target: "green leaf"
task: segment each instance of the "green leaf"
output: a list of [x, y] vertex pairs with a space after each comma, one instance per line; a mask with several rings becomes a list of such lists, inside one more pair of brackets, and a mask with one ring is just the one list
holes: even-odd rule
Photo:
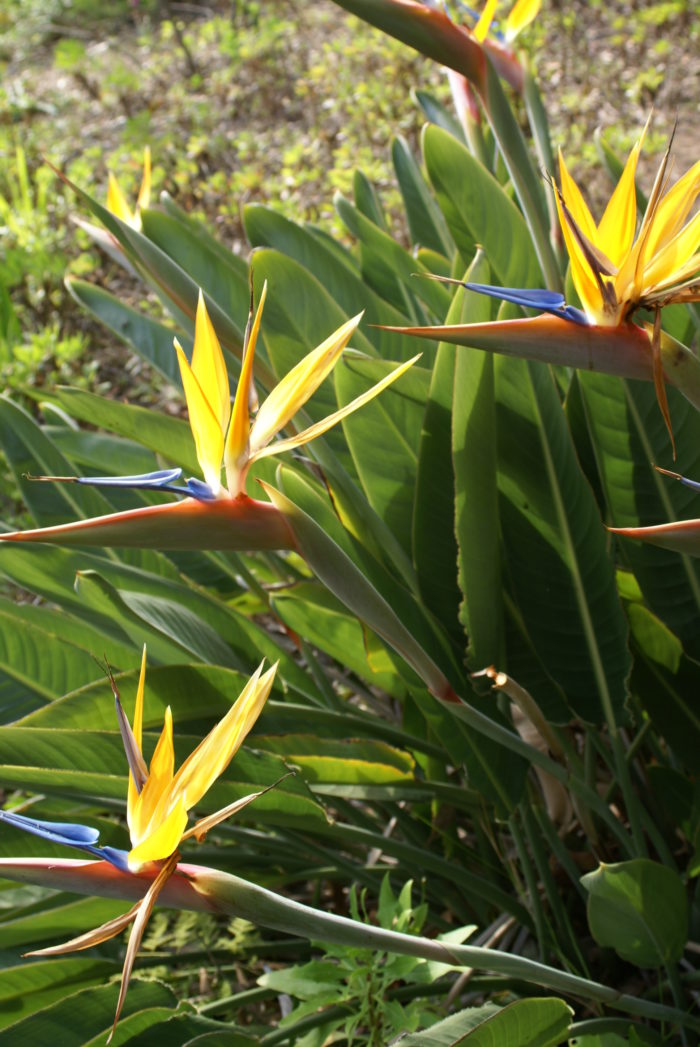
[[[668, 387], [667, 394], [678, 450], [678, 462], [671, 463], [668, 435], [651, 384], [580, 371], [578, 377], [599, 472], [612, 524], [617, 527], [637, 527], [700, 517], [700, 493], [659, 474], [653, 467], [654, 463], [666, 465], [691, 478], [700, 475], [700, 413], [675, 390]], [[643, 543], [620, 539], [620, 553], [633, 572], [650, 608], [679, 636], [689, 654], [700, 655], [700, 636], [696, 627], [700, 610], [700, 563], [691, 557]]]
[[[244, 260], [239, 258], [212, 237], [203, 224], [192, 218], [165, 214], [157, 210], [150, 209], [140, 212], [145, 236], [185, 269], [188, 275], [219, 308], [241, 344], [243, 336], [242, 321], [247, 318], [249, 307], [248, 267]], [[217, 319], [211, 316], [218, 333], [219, 327]]]
[[395, 614], [392, 608], [343, 551], [325, 533], [316, 522], [280, 492], [268, 488], [268, 493], [291, 527], [301, 552], [316, 575], [345, 605], [399, 653], [435, 694], [449, 694], [451, 689], [443, 672]]
[[[27, 1047], [44, 1047], [49, 1043], [60, 1043], [61, 1047], [85, 1047], [86, 1042], [99, 1035], [102, 1039], [109, 1033], [112, 1025], [119, 992], [118, 984], [91, 988], [70, 995], [31, 1016], [16, 1022], [0, 1034], [0, 1046], [7, 1047], [21, 1043]], [[135, 979], [131, 983], [124, 1005], [123, 1014], [125, 1018], [147, 1008], [176, 1006], [176, 999], [171, 990], [156, 981], [143, 982]], [[118, 1044], [123, 1041], [116, 1035], [112, 1043]]]
[[444, 218], [429, 189], [407, 142], [403, 137], [399, 136], [392, 141], [392, 159], [402, 196], [411, 239], [413, 245], [430, 248], [441, 255], [450, 257], [454, 253], [455, 245]]
[[421, 278], [422, 265], [387, 233], [379, 228], [362, 214], [342, 194], [336, 194], [334, 201], [335, 208], [346, 227], [362, 244], [362, 266], [364, 278], [385, 298], [391, 301], [408, 315], [420, 317], [422, 312], [418, 299], [440, 320], [449, 306], [451, 294], [444, 286], [426, 278]]
[[355, 785], [364, 784], [374, 785], [412, 782], [414, 778], [415, 762], [411, 756], [380, 741], [351, 739], [325, 740], [319, 754], [319, 740], [316, 734], [287, 734], [257, 738], [255, 742], [267, 752], [273, 752], [283, 757], [290, 765], [300, 767], [306, 781], [314, 784], [331, 783]]
[[[451, 440], [452, 397], [455, 390], [455, 349], [442, 343], [436, 355], [427, 402], [422, 420], [413, 504], [412, 535], [412, 549], [421, 597], [457, 643], [461, 646], [458, 613], [460, 594], [456, 582], [457, 548], [455, 538], [455, 478], [452, 467]], [[461, 299], [460, 292], [453, 301], [448, 317], [452, 316]]]
[[589, 893], [587, 911], [590, 930], [599, 945], [613, 948], [621, 958], [640, 967], [653, 968], [676, 963], [680, 960], [688, 937], [688, 902], [684, 886], [677, 873], [668, 867], [647, 859], [640, 858], [612, 865], [601, 864], [598, 869], [582, 877], [581, 882]]
[[12, 469], [25, 501], [38, 525], [50, 525], [63, 522], [67, 518], [95, 516], [110, 511], [110, 504], [98, 491], [82, 486], [44, 483], [28, 480], [27, 475], [71, 475], [72, 467], [26, 411], [14, 403], [5, 395], [0, 395], [0, 445]]
[[[155, 455], [134, 441], [112, 435], [74, 428], [64, 425], [43, 425], [42, 430], [62, 453], [79, 467], [81, 473], [86, 472], [92, 475], [108, 475], [117, 462], [125, 475], [133, 475], [154, 471], [158, 464]], [[103, 495], [114, 504], [115, 491], [103, 490]], [[144, 495], [130, 490], [124, 496], [130, 499]], [[42, 408], [50, 415], [53, 405], [45, 401]]]
[[700, 667], [694, 659], [682, 655], [677, 672], [672, 672], [658, 662], [649, 658], [644, 647], [636, 649], [631, 682], [632, 689], [657, 730], [691, 773], [696, 773], [700, 748], [700, 712], [696, 698], [700, 690]]
[[[362, 409], [343, 420], [343, 428], [356, 469], [369, 503], [401, 543], [407, 556], [411, 556], [411, 533], [419, 442], [430, 377], [427, 370], [415, 364], [410, 369]], [[339, 403], [344, 406], [394, 370], [395, 365], [382, 361], [366, 361], [347, 358], [335, 368], [334, 376]]]
[[413, 93], [418, 104], [423, 111], [427, 120], [448, 132], [461, 143], [466, 145], [464, 130], [455, 116], [433, 95], [423, 90], [415, 89]]
[[[463, 596], [459, 617], [467, 633], [470, 664], [476, 669], [502, 664], [503, 646], [503, 618], [500, 533], [497, 485], [497, 451], [493, 356], [479, 350], [459, 351], [445, 345], [440, 350], [454, 353], [451, 450], [455, 482], [455, 530], [458, 548], [459, 586]], [[490, 320], [491, 307], [486, 298], [460, 289], [455, 299], [454, 321], [458, 322], [468, 316], [476, 322]], [[467, 276], [477, 282], [488, 282], [489, 268], [482, 256], [478, 255]]]
[[265, 973], [257, 979], [260, 986], [273, 989], [277, 992], [287, 993], [301, 1000], [315, 999], [320, 996], [319, 1005], [344, 994], [343, 990], [346, 973], [338, 964], [328, 961], [314, 960], [308, 963]]
[[[154, 367], [171, 383], [180, 389], [181, 381], [177, 357], [173, 347], [174, 330], [129, 306], [102, 288], [73, 277], [68, 277], [65, 282], [69, 292], [77, 301], [110, 330], [120, 337], [139, 356]], [[186, 349], [190, 349], [189, 339], [178, 331], [178, 336]]]
[[60, 387], [47, 397], [60, 404], [74, 418], [93, 424], [99, 421], [100, 427], [118, 435], [132, 439], [184, 469], [186, 474], [200, 475], [190, 425], [183, 420], [171, 417], [149, 409], [101, 397], [83, 390], [64, 387]]
[[388, 231], [388, 223], [376, 187], [364, 173], [358, 169], [353, 173], [353, 195], [356, 209], [382, 230]]
[[95, 985], [101, 985], [112, 976], [119, 973], [118, 963], [91, 957], [28, 962], [21, 966], [3, 969], [0, 973], [0, 1029], [14, 1023], [72, 993], [80, 987], [86, 988]]
[[[120, 243], [128, 258], [147, 280], [174, 317], [188, 332], [192, 333], [199, 291], [199, 287], [186, 271], [155, 243], [147, 238], [143, 233], [123, 222], [65, 177], [60, 176], [92, 213]], [[242, 331], [207, 293], [204, 288], [207, 309], [223, 347], [239, 356], [242, 348]]]
[[[60, 893], [53, 895], [46, 906], [39, 910], [35, 907], [29, 907], [28, 911], [17, 916], [11, 915], [0, 923], [0, 931], [4, 949], [41, 947], [47, 944], [69, 939], [78, 934], [93, 928], [125, 911], [123, 901], [99, 898], [77, 898], [73, 895]], [[26, 835], [3, 825], [2, 835], [17, 841], [26, 839]], [[60, 851], [65, 855], [65, 847]], [[61, 979], [58, 970], [57, 978]]]
[[0, 604], [0, 722], [5, 723], [25, 715], [34, 709], [100, 676], [100, 669], [88, 651], [68, 643], [62, 635], [40, 627], [38, 618], [31, 622], [17, 614], [11, 601], [1, 599]]
[[[375, 588], [381, 593], [411, 630], [422, 637], [426, 643], [435, 643], [435, 636], [429, 641], [425, 632], [432, 635], [439, 626], [435, 623], [428, 624], [424, 610], [418, 605], [413, 588], [414, 577], [411, 564], [393, 534], [373, 511], [358, 488], [353, 489], [349, 484], [341, 485], [335, 470], [326, 481], [331, 496], [307, 476], [285, 465], [278, 467], [277, 476], [283, 484], [285, 493], [321, 526], [326, 533], [358, 567]], [[397, 547], [399, 556], [391, 549], [390, 541]]]
[[[498, 437], [498, 478], [505, 559], [517, 603], [531, 640], [548, 673], [563, 687], [570, 705], [579, 717], [596, 723], [622, 717], [630, 660], [627, 644], [627, 628], [615, 585], [615, 577], [604, 531], [593, 496], [578, 464], [550, 369], [498, 356], [495, 361]], [[563, 710], [543, 708], [546, 716], [561, 721]]]
[[492, 1047], [556, 1047], [566, 1039], [570, 1028], [573, 1011], [563, 1000], [549, 997], [518, 1000], [501, 1008], [491, 1004], [461, 1011], [419, 1033], [407, 1036], [401, 1041], [404, 1047]]
[[640, 649], [645, 652], [645, 657], [661, 665], [674, 675], [678, 672], [683, 654], [683, 648], [680, 641], [647, 607], [637, 603], [631, 603], [627, 608], [627, 615], [632, 635]]
[[[128, 1036], [132, 1027], [136, 1028], [137, 1019], [142, 1019], [150, 1012], [141, 1012], [132, 1018], [126, 1030], [127, 1038], [117, 1042], [116, 1035], [112, 1042], [124, 1043], [132, 1047], [194, 1047], [195, 1044], [204, 1047], [259, 1047], [259, 1040], [250, 1038], [236, 1026], [207, 1018], [193, 1013], [177, 1013], [147, 1028], [142, 1035]], [[91, 1043], [88, 1047], [102, 1047], [102, 1043]], [[128, 1024], [120, 1021], [120, 1026]]]
[[76, 592], [88, 607], [115, 620], [134, 643], [147, 643], [152, 649], [156, 660], [168, 662], [179, 660], [183, 652], [194, 656], [202, 661], [237, 669], [241, 665], [216, 631], [189, 609], [177, 601], [147, 594], [118, 590], [96, 571], [79, 571], [76, 580]]
[[372, 290], [361, 278], [357, 269], [335, 251], [310, 228], [296, 224], [264, 205], [251, 204], [245, 208], [244, 218], [247, 235], [253, 245], [270, 247], [297, 261], [319, 281], [348, 317], [364, 310], [366, 327], [363, 333], [381, 355], [402, 360], [408, 359], [415, 354], [414, 341], [407, 337], [397, 336], [372, 325], [401, 325], [407, 321], [408, 315], [397, 310]]
[[383, 647], [369, 646], [367, 633], [357, 619], [346, 611], [343, 605], [321, 586], [312, 582], [302, 582], [288, 588], [274, 592], [271, 597], [271, 605], [286, 625], [306, 641], [318, 647], [370, 684], [399, 697], [406, 691], [395, 670], [390, 657]]
[[541, 273], [528, 228], [523, 216], [494, 177], [452, 135], [433, 125], [428, 125], [423, 132], [423, 148], [427, 172], [451, 232], [466, 265], [470, 264], [477, 243], [482, 246], [488, 262], [498, 282], [507, 287], [541, 287]]

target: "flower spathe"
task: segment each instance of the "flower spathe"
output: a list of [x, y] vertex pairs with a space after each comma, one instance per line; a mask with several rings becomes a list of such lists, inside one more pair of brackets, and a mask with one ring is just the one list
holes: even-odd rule
[[143, 175], [134, 211], [130, 207], [113, 173], [109, 172], [108, 192], [106, 203], [107, 209], [117, 217], [135, 229], [140, 230], [141, 226], [140, 212], [149, 207], [151, 192], [151, 160], [150, 147], [146, 146], [144, 151]]

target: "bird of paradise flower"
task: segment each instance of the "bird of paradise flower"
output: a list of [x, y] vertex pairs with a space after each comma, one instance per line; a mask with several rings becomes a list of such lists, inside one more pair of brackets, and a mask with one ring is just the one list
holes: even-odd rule
[[241, 810], [268, 790], [250, 794], [197, 821], [188, 829], [188, 815], [226, 768], [260, 715], [272, 687], [277, 667], [277, 663], [262, 674], [262, 663], [248, 681], [230, 709], [175, 772], [174, 767], [173, 722], [170, 707], [166, 707], [162, 731], [148, 766], [141, 751], [146, 664], [146, 650], [144, 646], [132, 725], [125, 714], [113, 676], [109, 671], [119, 725], [129, 770], [127, 797], [127, 822], [131, 843], [130, 851], [99, 845], [99, 831], [82, 824], [46, 822], [7, 810], [0, 810], [0, 821], [50, 841], [79, 849], [105, 861], [122, 871], [134, 874], [155, 862], [158, 869], [144, 896], [127, 912], [88, 932], [60, 945], [28, 953], [33, 956], [55, 956], [81, 950], [109, 940], [133, 924], [127, 947], [112, 1033], [116, 1027], [124, 1003], [135, 960], [148, 920], [159, 895], [177, 868], [182, 843], [194, 836], [199, 842], [218, 824]]
[[[545, 316], [530, 320], [420, 328], [398, 328], [404, 332], [537, 359], [604, 370], [632, 377], [653, 378], [660, 408], [673, 441], [664, 381], [664, 367], [682, 391], [697, 403], [698, 384], [697, 361], [679, 344], [661, 334], [661, 311], [666, 305], [700, 301], [700, 212], [687, 220], [700, 193], [700, 161], [696, 162], [673, 186], [669, 186], [672, 138], [662, 159], [641, 222], [637, 223], [635, 175], [646, 129], [629, 154], [621, 176], [600, 220], [596, 223], [560, 152], [559, 157], [561, 188], [552, 182], [573, 280], [582, 308], [567, 304], [563, 295], [549, 290], [509, 288], [434, 277], [551, 315], [564, 325]], [[632, 321], [639, 310], [651, 310], [655, 319], [648, 331]], [[668, 351], [663, 360], [664, 338]]]
[[30, 479], [98, 486], [158, 490], [187, 496], [184, 502], [145, 508], [46, 528], [2, 534], [1, 540], [107, 545], [154, 546], [158, 548], [291, 548], [294, 542], [279, 512], [270, 504], [249, 498], [244, 489], [249, 468], [260, 459], [306, 445], [377, 396], [418, 360], [420, 354], [399, 365], [376, 384], [344, 406], [293, 435], [275, 439], [335, 367], [362, 318], [362, 313], [348, 320], [292, 368], [270, 392], [253, 417], [251, 407], [255, 353], [267, 291], [265, 283], [255, 312], [252, 301], [244, 345], [242, 368], [234, 400], [231, 406], [228, 374], [221, 347], [200, 290], [196, 313], [194, 347], [190, 363], [177, 339], [175, 343], [198, 462], [204, 479], [191, 477], [181, 482], [182, 470], [177, 467], [134, 476], [115, 477], [39, 476]]

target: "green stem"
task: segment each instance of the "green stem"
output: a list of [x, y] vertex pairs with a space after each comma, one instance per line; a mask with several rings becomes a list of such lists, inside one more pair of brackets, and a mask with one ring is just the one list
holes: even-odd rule
[[529, 763], [540, 767], [548, 772], [585, 803], [601, 819], [618, 841], [627, 857], [636, 857], [637, 853], [626, 830], [612, 813], [605, 802], [592, 787], [576, 776], [569, 773], [566, 768], [524, 741], [520, 737], [463, 701], [459, 704], [450, 704], [448, 708], [452, 714], [462, 719], [477, 731], [499, 743], [509, 750], [525, 758]]
[[547, 953], [547, 940], [546, 921], [542, 907], [536, 879], [525, 843], [517, 821], [517, 817], [515, 814], [509, 821], [509, 828], [518, 853], [520, 867], [526, 882], [532, 916], [534, 921], [538, 945], [539, 956], [543, 961]]
[[600, 1003], [622, 1012], [681, 1025], [700, 1032], [700, 1019], [675, 1008], [625, 994], [597, 982], [555, 969], [524, 957], [467, 945], [454, 945], [375, 927], [332, 914], [316, 910], [233, 876], [202, 868], [190, 867], [193, 885], [220, 911], [289, 934], [297, 934], [312, 940], [414, 956], [425, 959], [499, 973], [593, 1003]]

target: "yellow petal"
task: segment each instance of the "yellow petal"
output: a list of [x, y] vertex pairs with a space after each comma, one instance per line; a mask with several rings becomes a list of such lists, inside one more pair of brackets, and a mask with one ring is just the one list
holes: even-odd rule
[[148, 209], [150, 203], [151, 189], [151, 158], [150, 147], [146, 146], [144, 150], [144, 165], [143, 176], [137, 200], [137, 210]]
[[194, 347], [192, 357], [191, 368], [214, 415], [218, 420], [222, 434], [226, 432], [231, 410], [228, 376], [220, 344], [208, 314], [201, 289], [200, 289], [196, 314]]
[[250, 435], [249, 396], [253, 374], [255, 349], [261, 322], [262, 313], [267, 293], [267, 282], [265, 282], [245, 350], [225, 447], [224, 457], [227, 473], [229, 493], [233, 496], [240, 492], [236, 489], [239, 485], [237, 478], [247, 458], [248, 444]]
[[172, 795], [182, 799], [189, 811], [196, 804], [225, 769], [256, 721], [270, 692], [276, 671], [277, 663], [261, 677], [262, 662], [229, 711], [185, 761], [175, 776], [172, 787]]
[[700, 193], [700, 160], [672, 186], [664, 196], [659, 204], [647, 242], [647, 257], [652, 258], [657, 251], [665, 246], [681, 228]]
[[581, 247], [572, 232], [564, 215], [558, 195], [555, 195], [560, 224], [570, 261], [571, 275], [581, 304], [589, 320], [595, 323], [603, 321], [603, 301], [600, 288], [589, 266]]
[[487, 37], [497, 6], [498, 0], [487, 0], [485, 7], [478, 21], [472, 30], [472, 34], [477, 41], [481, 43]]
[[221, 490], [221, 469], [224, 447], [224, 435], [219, 420], [215, 415], [179, 343], [175, 338], [174, 343], [177, 354], [189, 415], [190, 426], [194, 437], [197, 457], [205, 480], [216, 494]]
[[628, 254], [633, 244], [637, 218], [635, 178], [638, 159], [644, 134], [631, 150], [622, 174], [605, 210], [597, 231], [597, 245], [618, 268]]
[[535, 18], [539, 12], [541, 5], [541, 0], [517, 0], [510, 12], [506, 20], [504, 34], [507, 41], [511, 41], [517, 37], [521, 31], [529, 25]]
[[167, 858], [173, 854], [181, 840], [187, 824], [187, 812], [183, 795], [175, 799], [174, 805], [157, 828], [129, 852], [128, 859], [129, 869], [133, 872], [137, 871], [142, 864]]
[[315, 391], [334, 366], [362, 318], [361, 313], [345, 323], [319, 346], [301, 360], [274, 388], [261, 406], [250, 433], [250, 444], [251, 458], [279, 432]]
[[281, 440], [267, 446], [252, 456], [252, 460], [276, 454], [307, 443], [317, 437], [374, 398], [393, 382], [419, 359], [421, 353], [410, 360], [400, 365], [386, 377], [343, 407], [295, 436]]
[[559, 150], [559, 165], [561, 192], [563, 199], [577, 224], [588, 239], [597, 246], [597, 228], [590, 211], [576, 183], [569, 173], [561, 150]]
[[114, 175], [110, 171], [109, 175], [108, 190], [106, 205], [108, 210], [117, 217], [130, 225], [134, 225], [134, 216], [130, 208]]
[[163, 727], [151, 761], [148, 777], [134, 806], [133, 815], [133, 824], [130, 829], [132, 843], [135, 847], [158, 826], [166, 817], [171, 805], [170, 799], [174, 768], [173, 727], [171, 709], [166, 707]]
[[697, 268], [696, 253], [700, 247], [700, 211], [693, 218], [651, 261], [645, 268], [643, 277], [644, 287], [650, 290], [657, 286], [673, 284], [693, 275]]
[[[146, 644], [143, 645], [142, 658], [132, 728], [134, 738], [140, 750], [142, 749], [142, 730], [146, 664]], [[127, 808], [127, 823], [131, 831], [135, 807], [139, 794], [132, 776], [130, 772], [128, 785]]]

